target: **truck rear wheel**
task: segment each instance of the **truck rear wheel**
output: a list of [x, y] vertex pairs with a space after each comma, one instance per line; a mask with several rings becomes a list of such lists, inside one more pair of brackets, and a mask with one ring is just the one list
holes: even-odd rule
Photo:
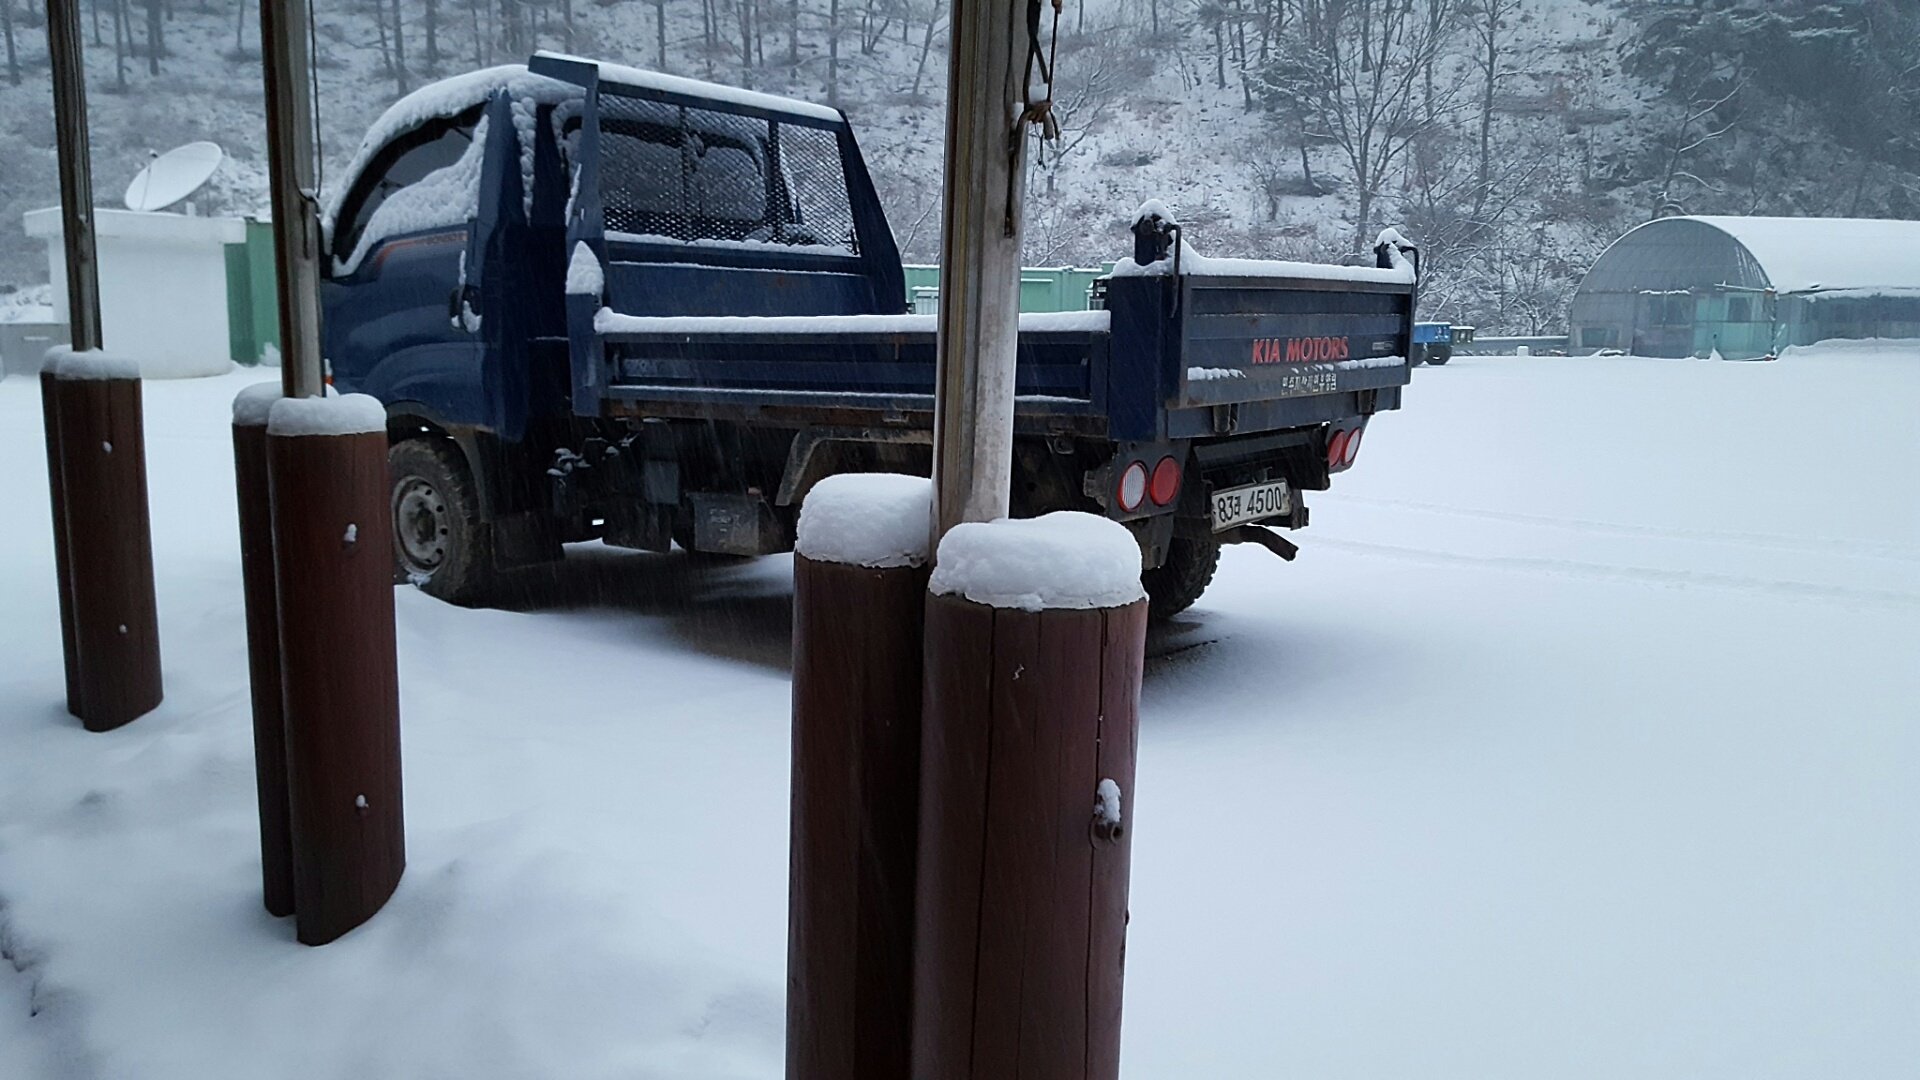
[[455, 604], [469, 605], [477, 601], [489, 580], [492, 563], [489, 535], [480, 518], [475, 488], [456, 447], [445, 440], [408, 439], [389, 448], [391, 506], [396, 582], [415, 584], [428, 594]]
[[1221, 545], [1214, 539], [1193, 539], [1176, 536], [1170, 542], [1166, 558], [1161, 566], [1143, 572], [1142, 583], [1148, 594], [1150, 619], [1166, 619], [1190, 607], [1208, 587], [1217, 569]]

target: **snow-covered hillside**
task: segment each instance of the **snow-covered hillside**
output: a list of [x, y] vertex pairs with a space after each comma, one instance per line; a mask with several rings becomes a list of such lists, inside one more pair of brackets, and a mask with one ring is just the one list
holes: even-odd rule
[[[1218, 254], [1338, 260], [1377, 225], [1399, 220], [1429, 252], [1429, 313], [1523, 334], [1560, 329], [1566, 292], [1603, 244], [1669, 202], [1696, 213], [1911, 214], [1920, 185], [1907, 144], [1839, 130], [1829, 116], [1790, 96], [1751, 54], [1723, 63], [1700, 54], [1696, 72], [1668, 72], [1658, 58], [1697, 49], [1697, 39], [1651, 36], [1679, 8], [1630, 0], [1437, 0], [1418, 7], [1444, 13], [1431, 76], [1396, 89], [1423, 103], [1379, 144], [1399, 148], [1369, 184], [1359, 184], [1329, 115], [1289, 117], [1275, 90], [1313, 85], [1321, 54], [1289, 60], [1331, 8], [1322, 0], [1087, 0], [1062, 12], [1056, 111], [1063, 137], [1036, 159], [1028, 228], [1028, 261], [1048, 265], [1094, 262], [1123, 254], [1126, 215], [1148, 195], [1164, 198], [1187, 224], [1196, 248]], [[369, 121], [407, 84], [553, 47], [837, 103], [853, 116], [907, 257], [930, 262], [936, 255], [946, 36], [944, 0], [701, 0], [488, 3], [483, 0], [316, 0], [321, 125], [329, 167], [336, 179]], [[87, 9], [96, 191], [110, 205], [150, 154], [195, 139], [215, 139], [233, 154], [206, 199], [207, 209], [248, 213], [263, 204], [262, 124], [254, 4], [166, 4], [158, 75], [144, 57], [145, 20], [136, 16], [119, 50], [112, 16]], [[44, 36], [38, 13], [18, 0], [0, 0], [11, 14], [21, 82], [0, 88], [0, 290], [44, 279], [44, 260], [20, 233], [19, 213], [57, 200]], [[1713, 78], [1735, 85], [1737, 97], [1694, 118]], [[1481, 65], [1487, 26], [1495, 27], [1490, 97]], [[1481, 114], [1488, 119], [1487, 177], [1477, 177]], [[1370, 192], [1369, 222], [1356, 221], [1361, 188]], [[1421, 50], [1394, 45], [1388, 70]], [[404, 57], [394, 48], [391, 15], [397, 12]]]
[[[1920, 1050], [1911, 1004], [1920, 997], [1920, 726], [1920, 446], [1907, 412], [1920, 395], [1920, 348], [1854, 348], [1765, 363], [1464, 357], [1418, 372], [1402, 411], [1377, 417], [1356, 469], [1317, 499], [1298, 563], [1235, 547], [1199, 607], [1150, 639], [1137, 791], [1124, 1057], [1129, 1077], [1907, 1078]], [[35, 384], [0, 380], [0, 502], [24, 509], [0, 571], [0, 946], [0, 1077], [142, 1080], [356, 1076], [770, 1078], [780, 1076], [786, 891], [789, 562], [721, 567], [588, 547], [509, 610], [458, 610], [406, 589], [398, 596], [410, 868], [390, 907], [344, 940], [314, 951], [261, 910], [244, 650], [227, 413], [242, 376], [146, 386], [166, 703], [112, 734], [85, 734], [64, 713]]]

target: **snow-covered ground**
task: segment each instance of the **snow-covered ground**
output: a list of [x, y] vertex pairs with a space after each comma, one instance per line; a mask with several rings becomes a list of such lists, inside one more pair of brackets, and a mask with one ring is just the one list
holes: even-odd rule
[[[1804, 354], [1773, 364], [1465, 357], [1418, 373], [1403, 411], [1376, 420], [1357, 469], [1318, 499], [1298, 564], [1234, 548], [1199, 608], [1151, 640], [1139, 768], [1124, 1058], [1129, 1077], [1906, 1077], [1920, 1052], [1920, 427], [1920, 353]], [[410, 869], [387, 911], [336, 945], [306, 950], [260, 906], [227, 410], [242, 376], [146, 387], [168, 700], [158, 712], [110, 735], [86, 735], [63, 712], [37, 401], [31, 380], [0, 381], [0, 503], [15, 508], [0, 551], [0, 933], [18, 974], [0, 964], [0, 1077], [775, 1077], [780, 1074], [785, 921], [788, 562], [721, 568], [590, 549], [510, 610], [458, 611], [407, 589], [399, 598]]]

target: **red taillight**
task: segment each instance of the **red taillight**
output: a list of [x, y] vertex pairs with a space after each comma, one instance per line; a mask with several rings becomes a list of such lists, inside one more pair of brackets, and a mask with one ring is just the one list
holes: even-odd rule
[[1138, 509], [1146, 497], [1149, 484], [1148, 474], [1145, 465], [1137, 460], [1129, 464], [1123, 472], [1117, 486], [1117, 499], [1121, 509], [1129, 513]]
[[1354, 429], [1347, 440], [1344, 450], [1343, 463], [1348, 466], [1352, 465], [1356, 459], [1362, 441], [1363, 429]]
[[1171, 504], [1178, 494], [1181, 477], [1180, 465], [1173, 456], [1162, 457], [1152, 472], [1149, 485], [1148, 494], [1154, 504], [1163, 507]]
[[1328, 442], [1326, 457], [1330, 469], [1336, 469], [1344, 466], [1346, 460], [1346, 448], [1351, 432], [1344, 430], [1333, 433]]

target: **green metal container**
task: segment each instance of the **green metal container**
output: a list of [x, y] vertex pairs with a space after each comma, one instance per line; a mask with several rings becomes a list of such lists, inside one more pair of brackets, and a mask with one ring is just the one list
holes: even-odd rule
[[[1024, 312], [1054, 312], [1087, 310], [1093, 282], [1111, 271], [1112, 263], [1096, 267], [1025, 268], [1021, 271], [1020, 310]], [[909, 265], [904, 267], [907, 300], [913, 312], [923, 314], [935, 313], [938, 308], [940, 272], [936, 265]]]
[[231, 360], [242, 365], [256, 365], [270, 346], [277, 352], [279, 332], [273, 237], [271, 223], [248, 218], [244, 243], [226, 245], [227, 293]]

